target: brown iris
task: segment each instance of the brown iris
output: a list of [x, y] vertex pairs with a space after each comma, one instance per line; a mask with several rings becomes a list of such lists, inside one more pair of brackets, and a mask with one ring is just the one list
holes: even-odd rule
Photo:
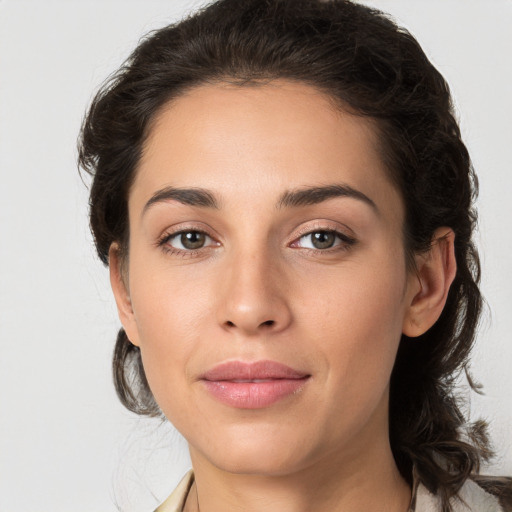
[[190, 231], [188, 232], [181, 233], [180, 238], [180, 242], [184, 248], [192, 250], [201, 248], [205, 245], [206, 236], [205, 234], [197, 231]]
[[324, 249], [332, 247], [334, 244], [336, 236], [335, 233], [328, 231], [319, 231], [311, 234], [312, 245], [318, 249]]

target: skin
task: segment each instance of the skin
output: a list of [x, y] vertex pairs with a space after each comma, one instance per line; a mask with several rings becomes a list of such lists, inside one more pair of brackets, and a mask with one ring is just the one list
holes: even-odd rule
[[[377, 150], [377, 135], [371, 121], [336, 109], [328, 98], [310, 86], [280, 80], [269, 84], [246, 87], [223, 84], [198, 86], [160, 110], [152, 126], [129, 198], [130, 245], [128, 261], [120, 262], [117, 244], [110, 249], [111, 280], [121, 320], [131, 342], [139, 346], [150, 387], [163, 412], [188, 441], [196, 480], [185, 509], [206, 512], [243, 510], [247, 512], [260, 510], [285, 512], [382, 510], [406, 512], [411, 491], [396, 469], [388, 438], [389, 380], [402, 332], [413, 337], [425, 332], [440, 316], [454, 272], [453, 233], [447, 228], [436, 231], [431, 252], [416, 256], [416, 272], [407, 271], [402, 233], [404, 212], [401, 196], [389, 179]], [[311, 375], [300, 391], [262, 409], [238, 409], [219, 402], [206, 391], [200, 375], [225, 360], [253, 361], [274, 360]], [[311, 187], [342, 185], [365, 195], [371, 202], [352, 196], [331, 197], [312, 205], [282, 205], [283, 194]], [[218, 207], [186, 204], [173, 198], [158, 200], [154, 195], [168, 187], [206, 189]], [[203, 247], [192, 251], [183, 246], [178, 232], [206, 232]], [[336, 232], [332, 248], [315, 248], [310, 233]]]

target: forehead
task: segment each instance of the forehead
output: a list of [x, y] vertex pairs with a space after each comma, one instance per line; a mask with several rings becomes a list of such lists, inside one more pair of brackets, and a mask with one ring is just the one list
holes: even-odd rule
[[162, 108], [157, 114], [150, 128], [131, 194], [142, 201], [163, 186], [208, 188], [221, 195], [230, 193], [254, 197], [255, 192], [265, 190], [268, 195], [277, 197], [286, 189], [342, 182], [378, 198], [394, 189], [389, 180], [387, 171], [378, 151], [377, 129], [371, 119], [351, 114], [337, 106], [332, 99], [312, 86], [283, 80], [245, 86], [222, 83], [198, 86], [188, 91]]

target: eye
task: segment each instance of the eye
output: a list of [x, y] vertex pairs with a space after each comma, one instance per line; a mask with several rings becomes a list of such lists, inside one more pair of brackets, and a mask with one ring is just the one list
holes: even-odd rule
[[354, 244], [355, 240], [342, 233], [331, 230], [318, 230], [306, 234], [300, 237], [292, 246], [297, 247], [309, 249], [324, 250], [334, 248], [340, 246], [349, 246]]
[[164, 238], [161, 243], [162, 245], [166, 245], [178, 250], [189, 251], [197, 250], [214, 244], [212, 238], [203, 232], [195, 230], [188, 230], [175, 233]]

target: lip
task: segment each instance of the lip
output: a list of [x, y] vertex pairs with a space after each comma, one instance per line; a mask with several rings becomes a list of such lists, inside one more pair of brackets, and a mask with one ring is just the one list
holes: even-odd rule
[[231, 361], [219, 364], [202, 375], [200, 379], [207, 391], [217, 400], [232, 407], [244, 409], [258, 409], [267, 407], [291, 395], [299, 393], [309, 379], [310, 375], [278, 362], [264, 360], [253, 362]]

